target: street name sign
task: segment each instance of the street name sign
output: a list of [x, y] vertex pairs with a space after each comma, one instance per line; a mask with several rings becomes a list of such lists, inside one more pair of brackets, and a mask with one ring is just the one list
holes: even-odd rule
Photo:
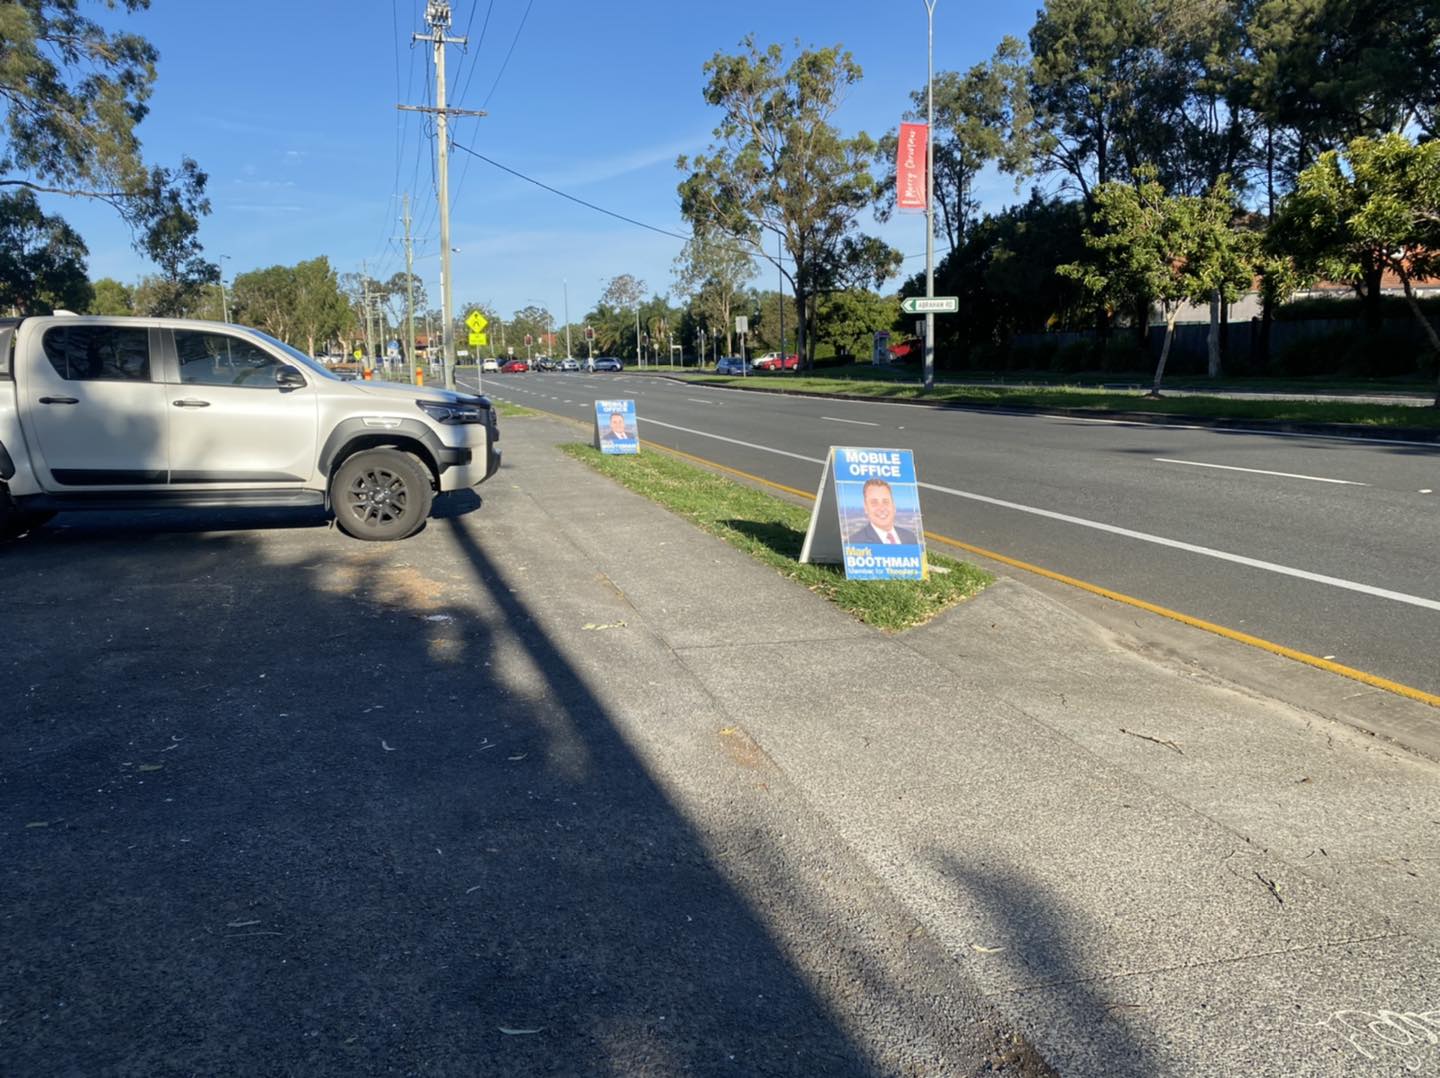
[[905, 297], [902, 301], [902, 310], [909, 314], [940, 313], [958, 313], [958, 297], [951, 297]]

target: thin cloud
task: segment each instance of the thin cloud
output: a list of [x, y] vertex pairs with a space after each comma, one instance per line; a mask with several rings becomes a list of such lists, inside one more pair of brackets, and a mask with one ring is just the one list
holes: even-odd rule
[[602, 182], [648, 169], [660, 164], [673, 164], [678, 155], [694, 151], [705, 144], [703, 137], [672, 141], [614, 157], [588, 162], [575, 169], [537, 176], [543, 182], [561, 189], [580, 187]]

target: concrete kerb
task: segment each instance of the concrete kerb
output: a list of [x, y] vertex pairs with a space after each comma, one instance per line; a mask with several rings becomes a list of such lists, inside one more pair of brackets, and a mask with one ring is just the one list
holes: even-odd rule
[[[1429, 988], [1440, 924], [1418, 891], [1434, 882], [1414, 874], [1380, 887], [1351, 871], [1338, 872], [1316, 848], [1399, 861], [1424, 858], [1428, 835], [1394, 833], [1383, 818], [1440, 818], [1440, 788], [1433, 764], [1380, 750], [1350, 731], [1315, 726], [1311, 714], [1189, 668], [1161, 649], [1149, 653], [1031, 588], [1009, 580], [913, 634], [896, 637], [860, 630], [848, 616], [660, 508], [621, 491], [624, 518], [591, 524], [609, 481], [555, 456], [585, 490], [583, 524], [567, 535], [636, 609], [638, 619], [669, 648], [679, 675], [696, 680], [844, 843], [945, 946], [963, 977], [1019, 1019], [1053, 1064], [1084, 1074], [1105, 1060], [1110, 1074], [1205, 1073], [1208, 1060], [1250, 1058], [1257, 1071], [1309, 1058], [1295, 1073], [1337, 1073], [1344, 1041], [1321, 1047], [1330, 1013], [1388, 1005], [1387, 984]], [[1169, 1006], [1201, 982], [1208, 998], [1227, 1000], [1224, 1027], [1207, 1024], [1194, 1008]], [[1295, 993], [1295, 972], [1308, 966], [1307, 953], [1335, 968], [1328, 990]], [[518, 441], [528, 453], [572, 428], [537, 418]], [[1128, 1017], [1133, 987], [1145, 983], [1144, 1011]], [[1245, 1030], [1270, 1030], [1262, 1061]], [[756, 604], [767, 612], [758, 624], [746, 616]]]

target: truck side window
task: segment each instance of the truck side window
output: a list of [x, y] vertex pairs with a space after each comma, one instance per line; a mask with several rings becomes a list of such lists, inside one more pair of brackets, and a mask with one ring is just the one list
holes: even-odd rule
[[177, 330], [174, 336], [180, 371], [180, 380], [184, 384], [251, 387], [277, 389], [276, 371], [283, 363], [247, 340], [225, 334]]
[[148, 331], [143, 328], [112, 326], [55, 326], [44, 332], [43, 343], [44, 352], [58, 375], [69, 380], [149, 381], [150, 376]]

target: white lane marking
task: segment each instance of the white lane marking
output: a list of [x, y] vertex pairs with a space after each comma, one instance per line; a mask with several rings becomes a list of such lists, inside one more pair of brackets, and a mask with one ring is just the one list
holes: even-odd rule
[[[929, 483], [919, 483], [921, 487], [941, 493], [1034, 515], [1212, 558], [1424, 608], [1440, 611], [1440, 601], [1420, 597], [1219, 550], [1070, 515]], [[824, 459], [804, 455], [650, 419], [650, 424], [817, 464], [824, 464]]]
[[1266, 470], [1246, 468], [1212, 463], [1165, 458], [1151, 458], [1157, 462], [1192, 466], [1306, 480], [1343, 485], [1369, 486], [1369, 484], [1361, 482]]
[[667, 423], [654, 419], [647, 419], [646, 424], [663, 427], [753, 449], [759, 450], [808, 462], [823, 465], [824, 459], [804, 455], [706, 432]]
[[708, 406], [715, 406], [717, 402], [693, 398], [685, 398], [689, 401], [704, 404]]
[[875, 427], [881, 426], [878, 423], [839, 418], [840, 417], [821, 416], [820, 418], [830, 421]]
[[926, 483], [919, 486], [960, 497], [990, 504], [1134, 539], [1272, 572], [1429, 609], [1440, 611], [1439, 601], [1286, 566], [1245, 556], [1074, 516]]

